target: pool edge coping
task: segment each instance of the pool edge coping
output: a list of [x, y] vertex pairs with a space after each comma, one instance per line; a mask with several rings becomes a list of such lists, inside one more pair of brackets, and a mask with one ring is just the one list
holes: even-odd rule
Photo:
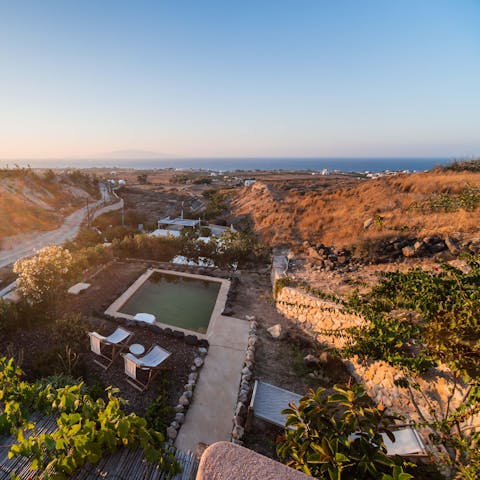
[[220, 284], [220, 288], [218, 292], [214, 307], [212, 311], [206, 333], [202, 333], [172, 325], [166, 324], [156, 320], [154, 324], [162, 328], [167, 328], [184, 332], [187, 335], [194, 335], [201, 339], [207, 339], [212, 335], [216, 323], [221, 317], [226, 305], [228, 293], [231, 285], [229, 280], [221, 278], [178, 271], [153, 268], [149, 268], [135, 280], [135, 282], [131, 285], [105, 310], [104, 314], [116, 318], [121, 318], [134, 321], [134, 316], [120, 312], [120, 310], [127, 301], [132, 297], [154, 272], [157, 272], [169, 275], [174, 275], [192, 278], [199, 280], [215, 282]]

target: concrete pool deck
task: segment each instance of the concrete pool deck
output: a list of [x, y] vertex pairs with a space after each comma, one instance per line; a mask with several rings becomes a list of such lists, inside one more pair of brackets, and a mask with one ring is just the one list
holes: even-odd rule
[[225, 279], [170, 270], [166, 270], [151, 268], [145, 271], [125, 292], [110, 305], [104, 313], [116, 318], [123, 318], [129, 320], [134, 320], [134, 316], [121, 312], [122, 308], [125, 304], [145, 283], [149, 279], [151, 275], [157, 272], [164, 275], [184, 277], [196, 280], [219, 283], [220, 287], [210, 318], [206, 333], [190, 330], [177, 325], [171, 325], [167, 323], [163, 323], [157, 319], [155, 324], [163, 328], [171, 328], [183, 332], [187, 335], [194, 335], [199, 338], [208, 339], [215, 330], [216, 324], [221, 322], [220, 318], [225, 307], [230, 286], [230, 281]]
[[221, 316], [209, 338], [210, 347], [196, 387], [194, 392], [193, 401], [185, 417], [185, 422], [181, 428], [175, 443], [176, 447], [184, 451], [191, 451], [195, 452], [199, 443], [210, 445], [218, 441], [229, 441], [233, 425], [232, 420], [234, 415], [245, 352], [248, 343], [249, 325], [248, 321], [231, 317]]

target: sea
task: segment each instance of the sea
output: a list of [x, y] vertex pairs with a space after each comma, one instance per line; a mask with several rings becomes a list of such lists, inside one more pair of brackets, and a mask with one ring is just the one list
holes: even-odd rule
[[167, 168], [224, 171], [233, 171], [244, 170], [248, 171], [263, 170], [285, 170], [321, 171], [325, 169], [349, 172], [416, 171], [430, 170], [434, 167], [451, 163], [455, 159], [444, 157], [425, 158], [402, 157], [394, 158], [390, 157], [360, 158], [255, 158], [192, 158], [130, 159], [126, 158], [118, 159], [94, 159], [44, 160], [0, 161], [5, 165], [12, 167], [17, 164], [21, 166], [29, 165], [35, 168], [89, 168], [93, 167], [146, 169], [163, 169]]

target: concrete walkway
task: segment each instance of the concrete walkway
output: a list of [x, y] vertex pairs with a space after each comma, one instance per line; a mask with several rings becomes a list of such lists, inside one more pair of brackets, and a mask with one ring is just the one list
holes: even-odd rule
[[218, 441], [229, 441], [233, 425], [232, 420], [234, 415], [245, 352], [248, 340], [249, 322], [231, 317], [221, 316], [217, 321], [216, 328], [209, 339], [210, 347], [199, 377], [198, 383], [194, 392], [193, 402], [187, 413], [185, 422], [179, 432], [176, 442], [176, 446], [183, 451], [196, 451], [198, 443], [212, 444]]

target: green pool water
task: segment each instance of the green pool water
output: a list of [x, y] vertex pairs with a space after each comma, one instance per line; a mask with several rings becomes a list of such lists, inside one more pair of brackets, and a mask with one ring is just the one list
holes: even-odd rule
[[158, 322], [202, 333], [206, 333], [221, 285], [219, 282], [202, 280], [190, 277], [154, 272], [121, 308], [119, 312], [134, 316], [138, 313], [149, 313], [155, 315]]

